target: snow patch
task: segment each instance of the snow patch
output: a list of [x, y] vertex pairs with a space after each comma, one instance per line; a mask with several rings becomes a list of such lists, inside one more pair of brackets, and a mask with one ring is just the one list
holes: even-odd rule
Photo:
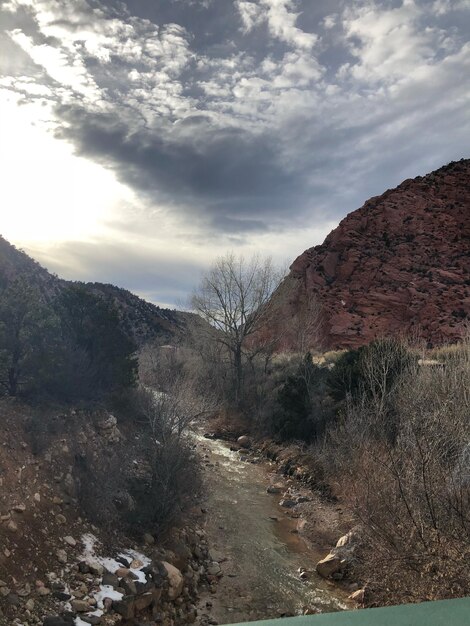
[[109, 598], [113, 600], [120, 600], [123, 598], [123, 594], [115, 590], [112, 586], [106, 585], [100, 585], [100, 590], [94, 594], [94, 598], [96, 599], [97, 603], [98, 609], [104, 609], [104, 599]]
[[[84, 550], [81, 559], [88, 563], [97, 563], [103, 566], [109, 572], [113, 574], [124, 565], [114, 558], [97, 556], [95, 552], [95, 547], [99, 540], [91, 533], [87, 533], [82, 536], [82, 541], [84, 546]], [[147, 580], [146, 574], [141, 569], [151, 564], [151, 559], [145, 555], [133, 549], [128, 549], [117, 555], [129, 562], [136, 560], [141, 562], [142, 566], [138, 568], [129, 568], [134, 576], [134, 580], [145, 584]], [[102, 585], [99, 592], [94, 596], [100, 604], [98, 604], [99, 608], [103, 608], [103, 601], [104, 597], [109, 597], [114, 600], [118, 600], [122, 598], [122, 594], [118, 593], [111, 586]], [[102, 595], [105, 591], [107, 595]]]

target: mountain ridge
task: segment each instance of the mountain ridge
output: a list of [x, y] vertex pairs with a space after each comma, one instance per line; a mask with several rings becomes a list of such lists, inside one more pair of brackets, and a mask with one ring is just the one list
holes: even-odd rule
[[127, 335], [133, 339], [138, 347], [148, 341], [156, 339], [161, 342], [173, 341], [186, 331], [188, 326], [194, 321], [194, 314], [162, 308], [141, 298], [128, 290], [111, 284], [95, 282], [67, 281], [50, 272], [27, 254], [9, 242], [0, 235], [0, 287], [6, 286], [10, 281], [22, 276], [31, 285], [40, 291], [46, 301], [52, 301], [62, 290], [72, 285], [81, 285], [90, 292], [113, 301], [118, 311], [122, 326]]

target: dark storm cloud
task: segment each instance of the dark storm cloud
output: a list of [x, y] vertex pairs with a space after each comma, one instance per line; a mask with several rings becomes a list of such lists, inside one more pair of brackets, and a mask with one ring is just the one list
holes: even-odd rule
[[[182, 121], [180, 125], [190, 129], [190, 138], [179, 137], [177, 127], [170, 142], [155, 136], [149, 142], [144, 130], [131, 135], [128, 127], [106, 116], [88, 114], [82, 109], [60, 106], [57, 110], [58, 116], [68, 124], [59, 131], [61, 137], [73, 141], [79, 154], [95, 159], [117, 171], [121, 180], [145, 193], [150, 198], [158, 199], [165, 203], [177, 203], [182, 211], [208, 217], [213, 227], [239, 230], [266, 229], [267, 225], [260, 219], [263, 214], [271, 215], [273, 219], [282, 217], [293, 194], [300, 194], [301, 171], [294, 176], [285, 169], [279, 158], [279, 148], [274, 138], [265, 135], [254, 136], [240, 128], [214, 128], [205, 116], [195, 116]], [[255, 211], [258, 219], [252, 219]]]

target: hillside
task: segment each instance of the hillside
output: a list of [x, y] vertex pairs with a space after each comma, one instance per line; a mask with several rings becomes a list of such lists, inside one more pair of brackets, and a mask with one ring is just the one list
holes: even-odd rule
[[[85, 284], [86, 288], [96, 295], [100, 295], [113, 301], [119, 312], [123, 329], [139, 346], [147, 341], [156, 339], [162, 342], [170, 342], [184, 334], [189, 325], [196, 322], [193, 315], [186, 313], [161, 308], [140, 298], [136, 295], [124, 289], [112, 285], [94, 282]], [[50, 273], [24, 252], [18, 249], [0, 236], [0, 288], [13, 279], [22, 276], [33, 286], [41, 292], [46, 300], [50, 301], [63, 289], [74, 283], [62, 279]]]
[[[293, 262], [288, 276], [273, 296], [271, 303], [284, 348], [295, 348], [292, 320], [298, 318], [306, 302], [316, 302], [321, 311], [322, 347], [328, 349], [352, 348], [365, 344], [377, 337], [395, 334], [416, 334], [433, 346], [458, 340], [470, 314], [470, 159], [451, 163], [425, 176], [406, 180], [397, 187], [369, 200], [359, 209], [351, 213], [328, 235], [323, 244], [308, 249]], [[315, 345], [316, 339], [311, 337], [311, 344]]]

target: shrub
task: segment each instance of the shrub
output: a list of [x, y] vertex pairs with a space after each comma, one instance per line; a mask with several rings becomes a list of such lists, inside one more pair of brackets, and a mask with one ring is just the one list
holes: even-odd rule
[[327, 375], [327, 370], [314, 364], [309, 352], [300, 362], [295, 373], [287, 377], [278, 391], [270, 428], [272, 433], [283, 440], [296, 439], [311, 441], [322, 435], [327, 421], [331, 414], [325, 395], [325, 383]]
[[365, 387], [362, 395], [346, 403], [342, 418], [328, 433], [326, 445], [316, 451], [336, 485], [341, 485], [342, 494], [350, 504], [362, 525], [365, 541], [363, 560], [356, 573], [368, 584], [378, 602], [414, 601], [468, 595], [470, 588], [467, 563], [470, 555], [470, 473], [469, 469], [470, 413], [470, 344], [463, 344], [459, 350], [452, 350], [445, 367], [423, 367], [413, 362], [405, 367], [394, 368], [393, 385], [388, 389], [386, 401], [388, 411], [396, 416], [394, 438], [386, 430], [378, 428], [377, 403], [373, 402], [375, 377], [364, 378], [372, 387]]

